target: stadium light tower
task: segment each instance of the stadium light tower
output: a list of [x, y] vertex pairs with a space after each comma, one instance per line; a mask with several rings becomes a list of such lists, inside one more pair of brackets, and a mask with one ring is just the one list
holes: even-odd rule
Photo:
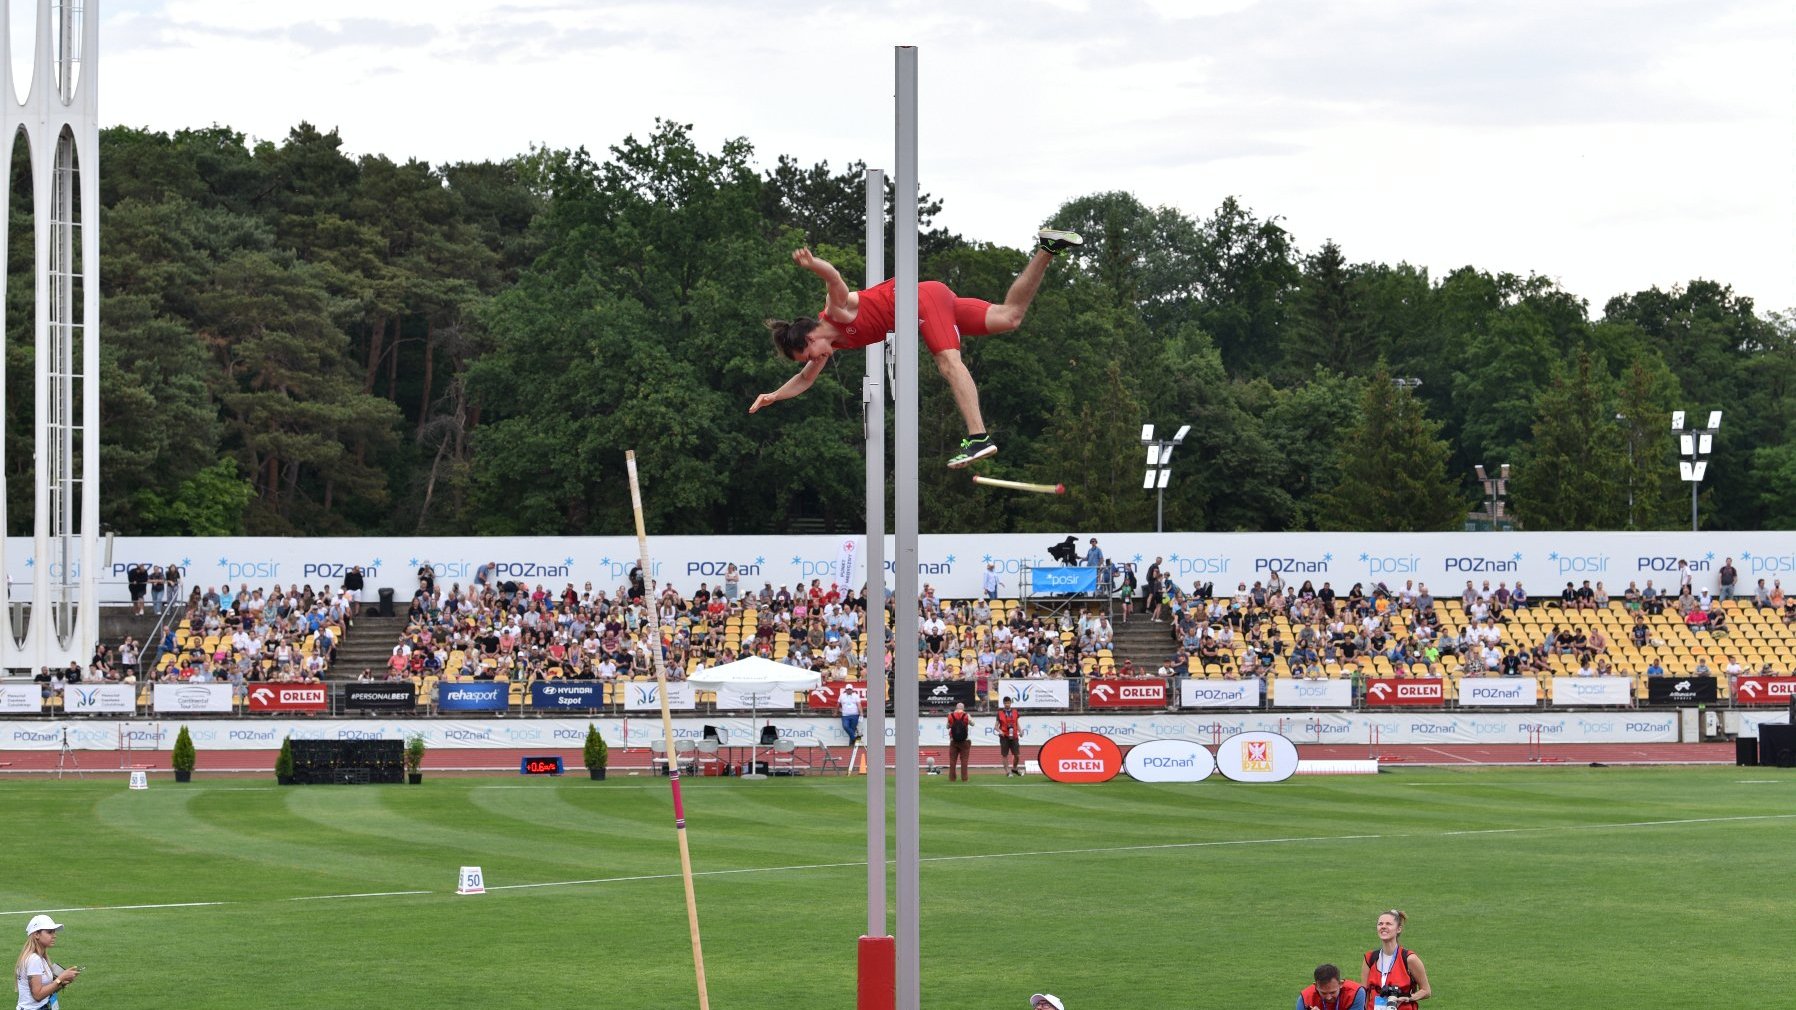
[[1501, 530], [1506, 519], [1505, 499], [1507, 494], [1507, 484], [1510, 474], [1510, 464], [1504, 463], [1499, 466], [1498, 475], [1494, 478], [1488, 475], [1483, 464], [1475, 464], [1475, 474], [1482, 487], [1486, 508], [1483, 518], [1488, 519], [1490, 531]]
[[1709, 413], [1706, 427], [1685, 430], [1686, 411], [1672, 411], [1671, 429], [1678, 434], [1680, 453], [1680, 478], [1691, 484], [1691, 520], [1693, 533], [1699, 529], [1698, 497], [1700, 485], [1705, 476], [1712, 449], [1714, 436], [1721, 426], [1722, 411], [1714, 410]]
[[1146, 469], [1143, 490], [1157, 490], [1156, 533], [1163, 532], [1163, 514], [1164, 492], [1170, 480], [1170, 461], [1174, 448], [1182, 443], [1190, 429], [1190, 425], [1182, 425], [1170, 440], [1155, 440], [1154, 435], [1154, 425], [1150, 423], [1143, 426], [1140, 440], [1147, 449]]

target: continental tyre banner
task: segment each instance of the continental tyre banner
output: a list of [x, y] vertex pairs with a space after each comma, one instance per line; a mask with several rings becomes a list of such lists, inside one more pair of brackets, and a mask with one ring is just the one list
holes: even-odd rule
[[232, 711], [232, 684], [211, 683], [207, 684], [156, 684], [152, 694], [153, 710], [159, 713], [227, 713]]

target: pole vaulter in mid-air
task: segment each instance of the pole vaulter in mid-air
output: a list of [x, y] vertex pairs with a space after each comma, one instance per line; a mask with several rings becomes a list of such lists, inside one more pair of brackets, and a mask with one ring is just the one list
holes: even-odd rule
[[[1000, 305], [959, 296], [939, 281], [923, 281], [917, 285], [918, 328], [965, 421], [968, 434], [946, 466], [959, 469], [999, 451], [986, 429], [980, 409], [977, 388], [960, 355], [960, 337], [1005, 333], [1019, 328], [1055, 254], [1082, 245], [1082, 237], [1070, 231], [1043, 229], [1037, 233], [1038, 247]], [[826, 306], [815, 319], [769, 320], [776, 351], [788, 359], [805, 363], [803, 369], [774, 392], [758, 395], [749, 409], [750, 413], [808, 390], [834, 351], [867, 347], [884, 341], [894, 325], [895, 283], [894, 279], [858, 292], [850, 290], [835, 267], [801, 247], [793, 253], [794, 262], [820, 277], [826, 288]]]

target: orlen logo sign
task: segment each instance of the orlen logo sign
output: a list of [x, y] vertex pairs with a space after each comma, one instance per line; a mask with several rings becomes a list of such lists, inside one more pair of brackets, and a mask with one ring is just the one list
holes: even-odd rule
[[1600, 574], [1608, 572], [1610, 559], [1608, 555], [1602, 554], [1573, 555], [1560, 553], [1556, 551], [1548, 554], [1548, 560], [1554, 565], [1558, 575]]
[[1093, 783], [1109, 781], [1119, 773], [1123, 766], [1123, 757], [1117, 745], [1107, 737], [1089, 732], [1069, 732], [1054, 736], [1042, 745], [1038, 752], [1038, 761], [1043, 774], [1053, 781], [1069, 783]]
[[1248, 732], [1231, 736], [1219, 745], [1216, 752], [1217, 770], [1232, 780], [1244, 782], [1274, 782], [1286, 780], [1295, 774], [1299, 763], [1296, 746], [1287, 738], [1277, 733], [1261, 732]]
[[1796, 693], [1796, 677], [1740, 677], [1735, 692], [1736, 701], [1746, 704], [1786, 704]]
[[1196, 782], [1208, 777], [1215, 769], [1215, 761], [1208, 750], [1193, 742], [1182, 740], [1155, 740], [1139, 744], [1130, 749], [1124, 761], [1124, 770], [1130, 777], [1143, 782]]

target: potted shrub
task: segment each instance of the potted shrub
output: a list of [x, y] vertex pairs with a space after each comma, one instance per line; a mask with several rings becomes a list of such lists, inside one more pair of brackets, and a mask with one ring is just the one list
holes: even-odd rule
[[405, 752], [405, 762], [407, 769], [409, 784], [421, 784], [422, 780], [421, 766], [426, 747], [422, 734], [415, 734], [408, 739]]
[[275, 772], [278, 785], [290, 785], [294, 783], [293, 772], [293, 760], [290, 737], [285, 737], [283, 741], [275, 765]]
[[195, 749], [188, 729], [184, 723], [180, 728], [171, 753], [171, 765], [174, 771], [175, 782], [190, 782], [196, 759]]
[[608, 747], [594, 725], [590, 723], [583, 747], [583, 760], [592, 780], [605, 780], [608, 761]]

